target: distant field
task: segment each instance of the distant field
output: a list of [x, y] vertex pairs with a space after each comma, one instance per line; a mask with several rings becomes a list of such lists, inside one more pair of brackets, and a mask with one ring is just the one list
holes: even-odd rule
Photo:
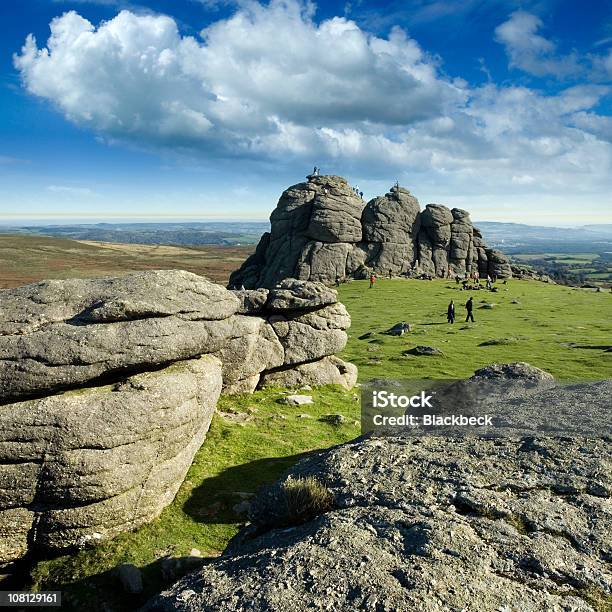
[[607, 253], [564, 253], [546, 252], [544, 253], [517, 253], [511, 255], [512, 260], [530, 265], [542, 271], [559, 280], [563, 279], [573, 284], [579, 284], [585, 282], [591, 282], [606, 286], [612, 283], [612, 261]]
[[182, 247], [132, 244], [117, 244], [33, 236], [0, 235], [0, 288], [14, 287], [44, 279], [79, 278], [119, 274], [140, 270], [163, 269], [182, 269], [202, 275], [216, 282], [226, 283], [231, 272], [254, 250], [254, 246], [230, 246]]

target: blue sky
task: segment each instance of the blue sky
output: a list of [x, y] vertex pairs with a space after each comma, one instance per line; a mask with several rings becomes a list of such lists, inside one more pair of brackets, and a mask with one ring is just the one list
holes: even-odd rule
[[127, 2], [122, 0], [24, 0], [0, 5], [0, 222], [31, 219], [197, 219], [266, 218], [284, 187], [297, 182], [317, 163], [324, 173], [344, 175], [369, 198], [385, 192], [397, 179], [418, 197], [422, 205], [432, 201], [469, 209], [475, 219], [563, 225], [612, 221], [612, 4], [546, 0], [418, 0], [333, 2], [193, 0]]

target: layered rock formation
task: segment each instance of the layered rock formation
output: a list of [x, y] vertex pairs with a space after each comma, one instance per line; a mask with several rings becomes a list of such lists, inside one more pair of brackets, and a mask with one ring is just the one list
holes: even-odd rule
[[[611, 453], [607, 407], [612, 385], [610, 381], [562, 387], [551, 385], [551, 380], [519, 364], [510, 368], [496, 367], [481, 371], [473, 380], [507, 378], [513, 382], [524, 371], [532, 388], [528, 396], [510, 402], [523, 414], [544, 414], [553, 407], [569, 415], [575, 413], [576, 398], [590, 398], [580, 409], [587, 417], [594, 406], [600, 411], [599, 433], [591, 437], [504, 437], [492, 439], [474, 437], [366, 438], [328, 450], [298, 463], [281, 482], [261, 492], [251, 505], [251, 525], [238, 534], [221, 558], [181, 580], [147, 606], [146, 611], [253, 610], [288, 611], [298, 609], [335, 610], [419, 610], [438, 612], [445, 610], [562, 610], [587, 611], [608, 609], [612, 588], [609, 564], [612, 552]], [[333, 494], [333, 509], [299, 524], [291, 523], [282, 483], [312, 475]]]
[[508, 259], [501, 253], [486, 246], [479, 231], [473, 227], [468, 212], [456, 208], [451, 210], [438, 204], [428, 204], [422, 212], [417, 200], [408, 190], [396, 185], [384, 196], [375, 198], [366, 204], [340, 176], [311, 176], [306, 183], [297, 184], [284, 191], [270, 217], [271, 231], [263, 235], [254, 253], [230, 279], [231, 287], [273, 287], [285, 277], [332, 283], [338, 278], [366, 278], [372, 271], [378, 274], [409, 275], [427, 274], [443, 277], [477, 270], [483, 276], [508, 277], [512, 275]]
[[152, 519], [172, 500], [206, 434], [219, 394], [254, 390], [264, 377], [268, 385], [293, 380], [302, 384], [355, 384], [356, 368], [332, 356], [345, 346], [350, 318], [333, 290], [314, 283], [287, 281], [274, 290], [231, 292], [192, 273], [177, 271], [155, 271], [105, 279], [49, 281], [0, 292], [0, 548], [0, 564], [22, 556], [28, 547], [60, 548], [103, 539]]

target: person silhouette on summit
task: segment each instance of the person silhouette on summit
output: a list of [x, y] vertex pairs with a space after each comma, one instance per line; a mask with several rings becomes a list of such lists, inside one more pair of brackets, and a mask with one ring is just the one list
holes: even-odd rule
[[466, 311], [467, 311], [466, 322], [470, 321], [471, 319], [471, 322], [475, 322], [473, 314], [473, 297], [470, 297], [467, 301], [465, 305]]

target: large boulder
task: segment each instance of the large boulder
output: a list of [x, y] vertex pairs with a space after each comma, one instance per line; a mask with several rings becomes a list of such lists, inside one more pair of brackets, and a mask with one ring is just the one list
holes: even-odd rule
[[44, 398], [0, 405], [0, 564], [22, 557], [29, 549], [56, 549], [93, 543], [134, 528], [154, 518], [171, 502], [206, 435], [221, 389], [221, 362], [212, 355], [179, 362], [160, 370], [119, 378], [113, 384], [69, 391]]
[[123, 277], [79, 280], [47, 281], [0, 292], [0, 402], [69, 388], [119, 373], [157, 366], [220, 350], [232, 332], [231, 316], [238, 310], [240, 302], [231, 292], [192, 273], [180, 271], [153, 271], [130, 274]]
[[420, 209], [418, 201], [408, 190], [401, 187], [393, 187], [385, 196], [373, 198], [364, 209], [361, 220], [363, 228], [363, 240], [370, 242], [412, 243], [418, 230], [418, 221]]
[[330, 356], [317, 361], [268, 372], [262, 375], [259, 386], [263, 388], [271, 386], [280, 387], [301, 387], [306, 385], [317, 386], [332, 384], [336, 384], [348, 389], [353, 388], [357, 381], [357, 368], [353, 364], [345, 362], [334, 356]]
[[495, 274], [500, 278], [512, 275], [498, 251], [490, 257], [494, 260], [489, 269], [487, 247], [480, 233], [472, 225], [468, 212], [457, 208], [451, 210], [439, 204], [429, 204], [420, 212], [418, 200], [406, 189], [396, 184], [386, 195], [374, 198], [366, 204], [342, 176], [315, 176], [285, 190], [270, 217], [271, 231], [263, 236], [255, 252], [230, 278], [229, 286], [233, 288], [272, 288], [283, 279], [292, 278], [322, 282], [328, 285], [347, 278], [363, 279], [373, 272], [380, 275], [409, 275], [414, 272], [440, 276], [459, 274], [478, 269], [482, 275]]
[[[600, 412], [600, 433], [587, 437], [477, 437], [365, 438], [313, 455], [294, 466], [277, 485], [263, 489], [250, 505], [251, 525], [238, 534], [221, 558], [184, 578], [144, 607], [147, 611], [244, 610], [294, 610], [298, 601], [300, 609], [361, 610], [373, 609], [442, 611], [447, 610], [562, 610], [589, 611], [605, 609], [612, 592], [612, 578], [608, 565], [612, 547], [611, 464], [612, 460], [607, 414]], [[308, 483], [307, 477], [315, 478], [334, 501], [321, 511], [291, 513], [285, 483]], [[544, 404], [571, 414], [578, 391], [604, 412], [611, 389], [609, 382], [558, 387], [555, 404]], [[524, 401], [540, 412], [542, 404], [532, 395]]]
[[332, 176], [316, 176], [311, 178], [311, 184], [318, 188], [312, 206], [312, 211], [310, 220], [306, 233], [312, 240], [324, 242], [339, 242], [356, 243], [362, 239], [361, 215], [365, 204], [342, 177]]
[[56, 549], [100, 541], [153, 519], [171, 501], [207, 431], [219, 394], [252, 392], [266, 373], [303, 366], [306, 373], [326, 371], [327, 375], [311, 376], [311, 384], [352, 383], [357, 375], [353, 366], [332, 360], [332, 355], [345, 347], [350, 318], [333, 289], [307, 281], [285, 280], [273, 289], [229, 291], [194, 274], [180, 271], [152, 271], [111, 278], [43, 282], [0, 292], [0, 561], [0, 565], [38, 548]]

